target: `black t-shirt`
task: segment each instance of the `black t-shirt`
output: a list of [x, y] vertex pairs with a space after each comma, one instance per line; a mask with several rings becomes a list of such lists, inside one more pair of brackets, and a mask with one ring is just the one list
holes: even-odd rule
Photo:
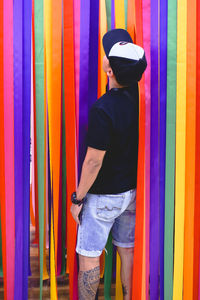
[[127, 191], [131, 189], [136, 188], [137, 178], [138, 143], [138, 127], [139, 107], [138, 84], [133, 85], [135, 86], [117, 89], [113, 88], [106, 93], [94, 103], [90, 111], [87, 136], [87, 146], [97, 149], [106, 151], [102, 166], [95, 181], [89, 191], [89, 193], [98, 194], [115, 194]]

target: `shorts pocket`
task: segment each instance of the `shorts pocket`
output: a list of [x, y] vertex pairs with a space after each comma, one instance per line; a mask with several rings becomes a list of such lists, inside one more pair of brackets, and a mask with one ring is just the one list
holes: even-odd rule
[[98, 197], [97, 202], [96, 212], [97, 214], [97, 218], [106, 221], [111, 221], [118, 217], [120, 215], [124, 198], [123, 196], [117, 195], [108, 196], [106, 195], [102, 195]]
[[136, 194], [133, 196], [132, 196], [131, 200], [127, 208], [126, 209], [126, 210], [135, 212], [136, 210]]

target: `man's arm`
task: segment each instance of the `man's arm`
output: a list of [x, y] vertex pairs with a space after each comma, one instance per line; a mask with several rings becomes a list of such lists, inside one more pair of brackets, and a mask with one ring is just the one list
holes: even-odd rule
[[[77, 199], [80, 200], [84, 198], [87, 193], [94, 182], [101, 168], [102, 164], [106, 151], [102, 150], [95, 149], [90, 147], [88, 147], [86, 155], [83, 163], [79, 185], [77, 189]], [[71, 208], [71, 212], [73, 217], [78, 224], [80, 224], [79, 221], [78, 216], [82, 207], [74, 204], [72, 204]]]
[[106, 152], [106, 151], [94, 149], [95, 148], [88, 147], [87, 151], [82, 168], [79, 186], [78, 185], [77, 192], [77, 198], [78, 200], [84, 198], [90, 188], [94, 182], [101, 168], [104, 156]]

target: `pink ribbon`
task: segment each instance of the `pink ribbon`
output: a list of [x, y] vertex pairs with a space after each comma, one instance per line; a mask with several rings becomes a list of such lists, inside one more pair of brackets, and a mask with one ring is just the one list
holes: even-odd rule
[[13, 90], [13, 0], [4, 0], [3, 6], [4, 12], [4, 34], [3, 38], [4, 54], [4, 114], [5, 146], [5, 180], [6, 222], [6, 258], [7, 274], [7, 300], [14, 300], [14, 269], [15, 261], [14, 263], [15, 240], [15, 225], [14, 196], [14, 113]]
[[151, 34], [150, 30], [151, 26], [151, 19], [150, 17], [151, 13], [150, 11], [151, 7], [150, 0], [143, 0], [143, 39], [146, 58], [148, 63], [147, 68], [145, 74], [145, 93], [146, 111], [145, 142], [145, 204], [146, 208], [145, 211], [146, 215], [145, 217], [146, 239], [146, 298], [148, 298], [149, 284], [149, 239], [150, 217], [149, 213], [150, 211], [150, 124], [151, 124], [150, 120], [151, 90], [150, 91], [151, 83], [150, 85], [151, 80], [151, 76], [150, 72], [151, 68], [150, 47]]

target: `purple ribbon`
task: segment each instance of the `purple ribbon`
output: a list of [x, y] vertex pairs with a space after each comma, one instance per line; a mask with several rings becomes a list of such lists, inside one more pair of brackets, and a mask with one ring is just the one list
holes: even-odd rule
[[24, 251], [23, 256], [23, 269], [24, 275], [23, 286], [24, 284], [23, 293], [23, 300], [28, 299], [28, 275], [30, 268], [30, 121], [31, 87], [31, 29], [32, 7], [32, 0], [23, 0], [24, 5], [23, 6], [23, 157], [24, 155], [23, 164], [23, 174], [24, 186], [23, 190], [24, 208], [23, 220], [24, 224], [23, 241], [23, 247]]
[[81, 168], [85, 155], [85, 135], [87, 130], [88, 114], [88, 101], [89, 87], [88, 83], [89, 73], [89, 45], [90, 23], [90, 0], [81, 0], [81, 4], [80, 29], [80, 46], [81, 44], [80, 51], [80, 84], [79, 91], [80, 89], [79, 102], [79, 163], [78, 161], [79, 177], [80, 177]]
[[111, 29], [114, 29], [115, 27], [115, 4], [114, 0], [111, 0]]
[[88, 113], [91, 106], [97, 99], [98, 70], [98, 43], [99, 9], [99, 2], [97, 1], [81, 0], [81, 10], [80, 33], [80, 42], [81, 46], [80, 51], [80, 85], [79, 108], [79, 177], [86, 150], [85, 143], [85, 139], [87, 130], [88, 122]]
[[13, 22], [14, 38], [13, 42], [14, 52], [14, 127], [15, 149], [15, 290], [14, 299], [28, 299], [28, 275], [30, 271], [30, 256], [29, 251], [30, 229], [30, 210], [29, 206], [30, 198], [30, 110], [31, 88], [31, 7], [32, 9], [31, 0], [20, 0], [14, 1]]
[[150, 296], [151, 300], [159, 300], [159, 137], [158, 108], [158, 4], [157, 0], [152, 0], [151, 3], [151, 67], [152, 65], [151, 72], [151, 146], [150, 169]]
[[167, 86], [167, 11], [168, 9], [167, 0], [161, 0], [160, 3], [160, 150], [160, 183], [159, 181], [160, 187], [160, 246], [160, 300], [164, 300], [164, 235], [165, 213], [165, 175], [166, 141], [166, 108]]
[[99, 31], [99, 1], [91, 1], [90, 6], [90, 33], [89, 54], [89, 79], [88, 108], [88, 112], [89, 110], [92, 105], [97, 99], [98, 78], [98, 51]]
[[15, 277], [14, 300], [22, 299], [23, 291], [23, 225], [23, 127], [22, 129], [23, 123], [23, 73], [23, 29], [22, 25], [23, 9], [23, 0], [18, 0], [13, 2], [13, 42], [14, 64], [14, 152], [15, 160], [14, 158], [15, 168]]

